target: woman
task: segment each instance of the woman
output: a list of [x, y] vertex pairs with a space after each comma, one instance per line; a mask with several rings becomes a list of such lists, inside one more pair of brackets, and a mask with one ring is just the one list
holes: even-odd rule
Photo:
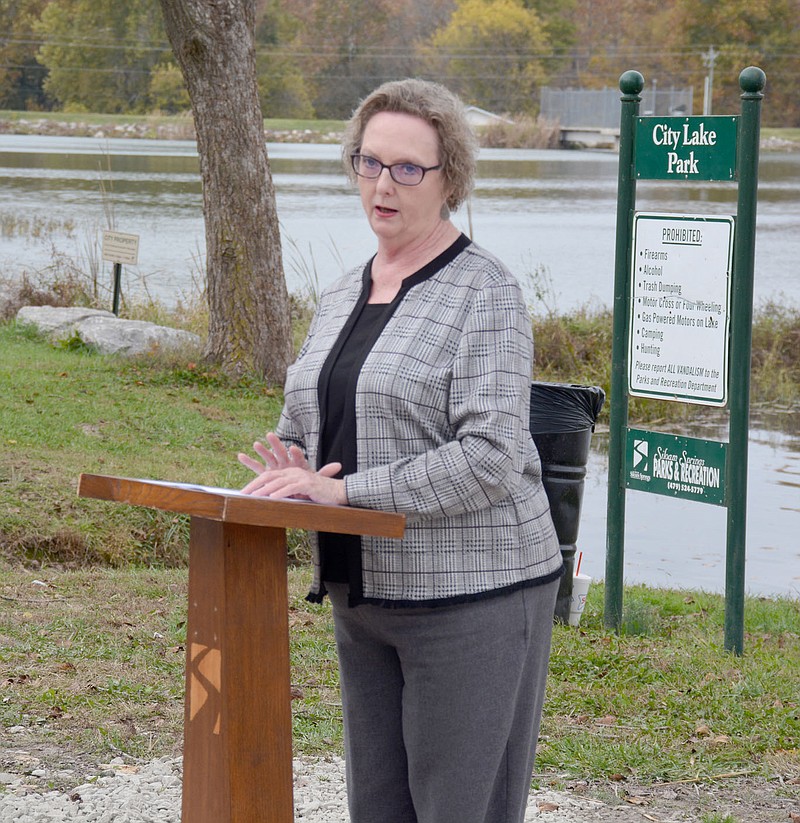
[[555, 600], [562, 562], [542, 484], [539, 459], [527, 428], [533, 347], [529, 320], [518, 284], [502, 264], [459, 232], [449, 217], [472, 190], [477, 148], [460, 101], [440, 85], [414, 80], [385, 83], [362, 102], [349, 124], [342, 151], [378, 245], [373, 259], [326, 289], [298, 359], [286, 376], [285, 407], [276, 432], [254, 447], [262, 461], [241, 454], [238, 458], [258, 475], [245, 492], [394, 511], [407, 515], [406, 535], [401, 540], [319, 534], [311, 599], [331, 598], [340, 668], [351, 823], [515, 823], [524, 819], [543, 699]]

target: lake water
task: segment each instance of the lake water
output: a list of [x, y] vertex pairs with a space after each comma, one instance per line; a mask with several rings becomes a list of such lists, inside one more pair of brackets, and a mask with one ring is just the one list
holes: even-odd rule
[[[139, 266], [124, 268], [125, 287], [135, 292], [144, 280], [151, 295], [170, 304], [193, 287], [203, 266], [204, 244], [201, 194], [194, 142], [0, 135], [0, 224], [4, 233], [0, 247], [0, 273], [47, 267], [52, 261], [54, 249], [72, 257], [86, 256], [88, 246], [96, 249], [100, 231], [106, 227], [106, 206], [113, 206], [116, 230], [140, 234]], [[617, 173], [617, 155], [601, 151], [482, 150], [478, 182], [469, 213], [464, 207], [454, 216], [458, 225], [480, 243], [497, 254], [518, 274], [533, 301], [541, 285], [553, 285], [548, 308], [566, 310], [585, 304], [610, 306], [613, 292]], [[337, 146], [268, 144], [283, 238], [286, 275], [290, 290], [303, 289], [307, 271], [314, 270], [321, 286], [370, 255], [375, 245], [356, 194], [342, 174]], [[778, 299], [800, 304], [800, 154], [761, 154], [755, 286], [756, 300]], [[717, 215], [736, 212], [734, 184], [649, 183], [639, 184], [637, 207], [641, 210]], [[57, 228], [33, 239], [12, 228], [19, 218], [48, 222]], [[75, 223], [70, 238], [56, 230], [65, 220]], [[106, 264], [107, 283], [111, 282], [111, 266]]]
[[[99, 259], [99, 239], [112, 207], [116, 230], [140, 234], [139, 266], [124, 268], [125, 287], [134, 294], [142, 289], [169, 305], [195, 290], [203, 267], [204, 243], [201, 194], [195, 145], [191, 142], [0, 135], [0, 275], [47, 269], [60, 255], [79, 260]], [[610, 306], [612, 300], [616, 209], [617, 156], [609, 152], [483, 150], [477, 186], [469, 211], [462, 209], [454, 219], [463, 230], [499, 256], [518, 274], [534, 306], [544, 287], [547, 308], [564, 311], [581, 305]], [[312, 270], [321, 287], [372, 253], [374, 242], [355, 192], [342, 175], [337, 146], [269, 144], [268, 149], [275, 183], [282, 231], [287, 282], [293, 292], [304, 289]], [[628, 491], [626, 509], [625, 581], [722, 592], [725, 578], [725, 508]], [[800, 428], [793, 418], [780, 433], [754, 429], [750, 441], [746, 587], [752, 594], [800, 596]], [[754, 290], [757, 303], [772, 299], [800, 306], [800, 153], [761, 155]], [[717, 216], [736, 213], [736, 188], [731, 184], [639, 183], [637, 209]], [[596, 435], [587, 475], [579, 540], [584, 572], [598, 578], [604, 577], [607, 467], [602, 435]], [[102, 272], [110, 289], [112, 267], [106, 263]]]

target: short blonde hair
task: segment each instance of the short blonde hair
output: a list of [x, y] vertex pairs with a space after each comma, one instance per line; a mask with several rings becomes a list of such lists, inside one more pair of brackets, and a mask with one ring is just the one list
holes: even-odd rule
[[472, 190], [476, 171], [478, 144], [474, 133], [467, 119], [464, 106], [458, 97], [441, 84], [415, 79], [385, 82], [362, 100], [349, 121], [343, 138], [342, 157], [346, 171], [351, 180], [356, 181], [350, 157], [360, 150], [366, 125], [373, 116], [382, 112], [399, 112], [419, 117], [435, 129], [439, 140], [441, 171], [446, 188], [450, 193], [446, 201], [449, 209], [454, 210], [466, 200]]

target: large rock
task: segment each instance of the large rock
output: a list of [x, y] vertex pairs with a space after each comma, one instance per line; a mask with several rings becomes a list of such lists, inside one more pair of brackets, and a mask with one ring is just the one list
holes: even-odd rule
[[115, 318], [114, 314], [110, 311], [78, 307], [24, 306], [18, 312], [16, 318], [19, 323], [34, 325], [40, 333], [53, 335], [58, 339], [65, 339], [71, 336], [73, 331], [77, 324], [89, 317], [106, 317]]
[[142, 321], [120, 319], [110, 311], [71, 307], [64, 308], [48, 306], [21, 308], [17, 314], [17, 322], [36, 326], [37, 330], [58, 342], [77, 336], [86, 344], [94, 347], [102, 354], [119, 354], [131, 356], [164, 351], [199, 349], [202, 341], [198, 336], [189, 332]]
[[187, 331], [157, 325], [143, 321], [116, 319], [112, 314], [112, 319], [105, 317], [93, 317], [83, 320], [76, 326], [75, 330], [85, 344], [93, 346], [102, 354], [114, 354], [135, 355], [185, 349], [198, 349], [202, 343], [200, 337]]

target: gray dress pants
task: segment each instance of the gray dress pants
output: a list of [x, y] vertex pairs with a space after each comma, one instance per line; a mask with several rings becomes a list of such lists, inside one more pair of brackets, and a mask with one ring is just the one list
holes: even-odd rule
[[558, 581], [463, 604], [431, 608], [383, 608], [366, 604], [349, 609], [345, 584], [329, 584], [338, 652], [343, 706], [348, 797], [351, 823], [521, 823], [524, 819], [543, 704]]

